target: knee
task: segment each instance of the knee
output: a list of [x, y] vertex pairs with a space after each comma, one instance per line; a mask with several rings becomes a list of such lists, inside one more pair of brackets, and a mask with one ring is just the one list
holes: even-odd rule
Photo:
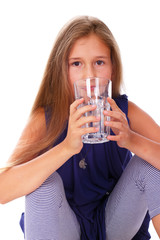
[[44, 182], [40, 187], [40, 189], [44, 189], [46, 192], [50, 192], [51, 191], [53, 193], [60, 193], [64, 192], [64, 188], [62, 180], [60, 176], [57, 172], [55, 172], [51, 174]]
[[130, 175], [131, 179], [132, 179], [136, 186], [139, 191], [143, 192], [145, 191], [146, 181], [146, 164], [144, 160], [140, 158], [136, 155], [134, 155], [128, 164], [125, 171], [129, 173], [127, 174]]
[[55, 172], [47, 178], [41, 186], [31, 193], [27, 195], [25, 199], [26, 204], [26, 208], [28, 204], [30, 207], [31, 205], [35, 206], [35, 203], [37, 207], [39, 206], [47, 208], [48, 205], [52, 205], [56, 208], [57, 207], [61, 207], [63, 198], [64, 198], [65, 192], [64, 194], [64, 189], [62, 180], [60, 176], [57, 172]]
[[146, 186], [147, 186], [149, 182], [149, 184], [154, 183], [159, 175], [159, 170], [154, 167], [150, 164], [141, 158], [135, 155], [131, 160], [130, 165], [130, 170], [131, 168], [133, 178], [138, 189], [142, 192], [144, 192], [146, 190]]
[[143, 173], [144, 174], [146, 170], [147, 164], [147, 162], [141, 158], [136, 155], [134, 155], [130, 161], [128, 165], [129, 167], [130, 165], [130, 170], [134, 173], [136, 174], [134, 175], [141, 173]]
[[54, 172], [53, 174], [49, 176], [43, 184], [33, 192], [26, 196], [25, 201], [25, 231], [26, 239], [53, 239], [53, 235], [55, 239], [59, 239], [58, 234], [59, 234], [57, 228], [58, 230], [59, 219], [59, 215], [63, 206], [65, 196], [63, 184], [61, 178], [57, 172]]

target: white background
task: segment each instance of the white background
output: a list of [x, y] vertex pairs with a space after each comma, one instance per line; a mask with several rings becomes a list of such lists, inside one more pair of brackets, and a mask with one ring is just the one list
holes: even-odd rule
[[[134, 102], [151, 115], [159, 125], [160, 123], [159, 95], [160, 69], [160, 27], [159, 0], [100, 0], [102, 1], [86, 0], [75, 1], [71, 0], [65, 1], [60, 0], [56, 1], [44, 0], [17, 0], [11, 1], [5, 0], [1, 0], [0, 5], [0, 105], [1, 109], [0, 122], [0, 147], [1, 151], [0, 166], [4, 165], [13, 149], [26, 122], [34, 99], [39, 87], [47, 60], [55, 38], [61, 27], [71, 18], [78, 15], [91, 15], [99, 18], [107, 24], [113, 33], [119, 45], [121, 52], [124, 70], [124, 78], [126, 90], [130, 100]], [[24, 210], [24, 199], [23, 197], [4, 205], [0, 205], [0, 239], [5, 240], [22, 240], [23, 236], [18, 224], [21, 212]], [[151, 223], [150, 230], [153, 240], [158, 239]]]

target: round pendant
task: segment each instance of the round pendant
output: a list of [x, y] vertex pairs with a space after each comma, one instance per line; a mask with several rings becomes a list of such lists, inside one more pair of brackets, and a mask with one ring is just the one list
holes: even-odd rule
[[79, 167], [83, 169], [86, 169], [87, 162], [86, 164], [84, 157], [83, 159], [79, 161]]

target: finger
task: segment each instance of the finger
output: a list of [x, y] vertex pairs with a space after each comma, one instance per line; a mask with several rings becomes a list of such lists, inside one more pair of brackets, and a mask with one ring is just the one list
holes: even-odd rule
[[123, 112], [113, 111], [108, 111], [104, 110], [104, 112], [103, 112], [105, 116], [111, 117], [111, 119], [115, 119], [118, 120], [122, 122], [127, 122], [126, 116]]
[[83, 115], [88, 112], [90, 112], [96, 109], [98, 107], [95, 105], [86, 105], [84, 106], [83, 106], [77, 109], [77, 111], [75, 113], [74, 119], [76, 120], [82, 117], [82, 115]]
[[70, 115], [72, 115], [76, 110], [77, 112], [77, 107], [84, 102], [84, 99], [82, 98], [80, 99], [78, 99], [73, 102], [70, 106]]
[[81, 135], [84, 135], [90, 133], [95, 133], [99, 131], [99, 128], [93, 127], [87, 127], [85, 128], [81, 128]]
[[108, 134], [107, 139], [113, 141], [117, 141], [117, 143], [120, 139], [120, 136], [118, 135], [109, 135]]
[[72, 137], [73, 135], [80, 136], [81, 136], [85, 134], [98, 132], [99, 130], [99, 128], [97, 127], [83, 127], [79, 128], [73, 129], [72, 133]]
[[112, 128], [119, 129], [117, 130], [122, 131], [124, 128], [124, 124], [121, 122], [107, 121], [105, 121], [104, 124], [106, 126], [108, 126]]
[[120, 111], [121, 113], [121, 110], [117, 105], [116, 103], [112, 98], [108, 97], [107, 100], [111, 107], [113, 111]]
[[93, 122], [94, 123], [95, 122], [99, 122], [100, 120], [100, 116], [90, 116], [88, 117], [82, 117], [78, 120], [77, 121], [77, 127], [80, 127], [86, 124]]

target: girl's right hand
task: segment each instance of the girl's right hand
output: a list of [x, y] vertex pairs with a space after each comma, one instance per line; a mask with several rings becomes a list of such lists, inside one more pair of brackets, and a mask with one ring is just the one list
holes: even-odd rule
[[100, 121], [100, 117], [91, 116], [87, 117], [83, 116], [86, 112], [95, 110], [96, 109], [96, 105], [88, 105], [81, 107], [77, 109], [78, 106], [84, 102], [84, 98], [76, 100], [71, 104], [70, 109], [70, 113], [68, 126], [68, 130], [67, 135], [64, 141], [65, 143], [65, 145], [70, 152], [71, 150], [72, 155], [77, 154], [80, 152], [83, 146], [82, 139], [82, 135], [89, 133], [93, 133], [98, 132], [99, 129], [92, 127], [88, 127], [82, 128], [82, 124], [83, 125], [90, 122], [96, 122]]

